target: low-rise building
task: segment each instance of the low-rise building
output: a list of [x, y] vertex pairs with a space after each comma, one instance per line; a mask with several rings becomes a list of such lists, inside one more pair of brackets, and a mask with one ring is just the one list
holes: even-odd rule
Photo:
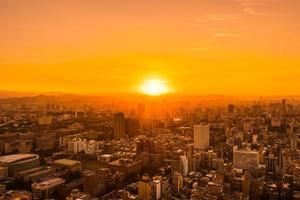
[[66, 182], [65, 181], [65, 180], [61, 178], [57, 177], [53, 178], [51, 178], [41, 182], [37, 183], [37, 182], [32, 184], [32, 189], [33, 195], [35, 198], [42, 199], [46, 199], [51, 197], [55, 193], [57, 188]]
[[72, 172], [79, 171], [81, 171], [82, 167], [81, 162], [79, 161], [67, 159], [57, 159], [59, 160], [55, 160], [52, 164], [53, 167], [58, 168], [64, 168], [68, 169]]

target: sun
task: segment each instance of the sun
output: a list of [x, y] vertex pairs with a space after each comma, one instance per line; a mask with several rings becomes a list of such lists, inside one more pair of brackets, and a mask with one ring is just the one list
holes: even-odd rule
[[166, 81], [155, 79], [151, 79], [153, 80], [148, 80], [144, 82], [141, 86], [141, 91], [145, 94], [153, 96], [158, 96], [167, 93], [169, 90], [168, 85], [167, 87]]

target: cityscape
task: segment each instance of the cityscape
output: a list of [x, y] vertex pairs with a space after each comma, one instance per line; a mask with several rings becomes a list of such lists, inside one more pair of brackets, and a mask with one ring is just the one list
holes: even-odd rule
[[0, 200], [300, 200], [300, 30], [300, 0], [0, 0]]
[[[177, 102], [178, 108], [168, 109], [162, 113], [160, 109], [156, 109], [164, 99], [148, 99], [129, 111], [114, 107], [83, 105], [74, 107], [63, 102], [50, 104], [27, 102], [37, 102], [38, 97], [30, 97], [25, 100], [17, 98], [0, 100], [1, 116], [0, 139], [0, 185], [3, 199], [150, 199], [242, 199], [300, 199], [300, 138], [299, 127], [300, 99], [267, 99], [242, 101], [232, 100], [220, 96], [215, 98], [222, 103], [215, 106], [199, 100], [199, 104], [194, 105], [187, 101]], [[43, 96], [44, 101], [51, 101], [51, 97]], [[227, 104], [226, 101], [234, 101], [236, 104]]]

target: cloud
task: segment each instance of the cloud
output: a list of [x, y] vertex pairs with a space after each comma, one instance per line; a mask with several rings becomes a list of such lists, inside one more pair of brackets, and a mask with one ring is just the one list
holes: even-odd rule
[[[291, 1], [288, 2], [288, 0], [283, 1], [279, 0], [236, 0], [242, 7], [245, 14], [253, 16], [270, 17], [288, 17], [296, 15], [291, 10], [284, 8], [291, 6]], [[285, 5], [289, 5], [290, 6], [285, 6]]]
[[213, 36], [216, 37], [230, 37], [234, 38], [239, 37], [242, 35], [238, 33], [229, 33], [221, 32], [223, 33], [219, 32], [221, 33], [214, 33]]
[[260, 6], [264, 4], [263, 0], [258, 0], [260, 1], [254, 0], [237, 0], [238, 3], [244, 7], [250, 7], [248, 6], [253, 7]]
[[206, 19], [212, 22], [212, 36], [216, 38], [226, 37], [237, 38], [235, 37], [240, 37], [240, 35], [236, 30], [232, 30], [235, 24], [237, 23], [240, 16], [241, 15], [235, 14], [228, 14], [220, 13], [214, 14], [210, 13], [205, 15]]
[[257, 11], [252, 8], [246, 8], [245, 7], [244, 12], [247, 14], [255, 16], [270, 17], [287, 17], [294, 16], [290, 13], [277, 13], [265, 12]]

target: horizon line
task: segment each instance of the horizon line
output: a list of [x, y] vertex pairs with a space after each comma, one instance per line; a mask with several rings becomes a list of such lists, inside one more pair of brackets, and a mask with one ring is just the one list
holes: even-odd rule
[[[1, 93], [19, 93], [21, 94], [15, 96], [12, 94], [5, 94], [12, 97], [8, 97], [6, 98], [23, 97], [30, 97], [43, 95], [48, 96], [72, 95], [87, 96], [121, 96], [126, 95], [139, 96], [143, 96], [155, 98], [163, 97], [168, 96], [178, 96], [187, 97], [208, 96], [221, 96], [225, 97], [242, 98], [262, 98], [267, 97], [265, 98], [284, 97], [300, 97], [300, 94], [264, 94], [266, 95], [258, 94], [242, 94], [210, 93], [192, 93], [174, 92], [170, 92], [156, 96], [153, 96], [138, 92], [75, 92], [69, 91], [71, 92], [61, 91], [44, 91], [24, 90], [6, 90], [0, 89], [0, 98], [2, 95]], [[24, 94], [22, 97], [22, 93], [27, 93], [29, 94]]]

